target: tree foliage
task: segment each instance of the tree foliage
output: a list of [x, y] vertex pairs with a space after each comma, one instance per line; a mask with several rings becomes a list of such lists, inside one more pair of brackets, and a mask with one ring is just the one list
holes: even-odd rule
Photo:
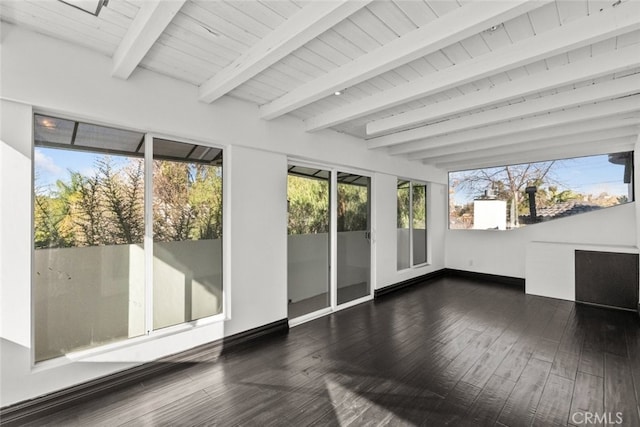
[[[329, 208], [330, 198], [329, 181], [325, 179], [317, 179], [288, 175], [288, 234], [305, 234], [328, 233], [330, 228], [330, 212]], [[368, 187], [344, 183], [338, 183], [337, 226], [339, 232], [348, 231], [359, 231], [368, 229]]]
[[329, 212], [329, 184], [328, 180], [305, 178], [292, 175], [288, 175], [288, 230], [289, 234], [307, 234], [328, 233], [330, 221]]
[[[34, 226], [35, 248], [44, 248], [127, 244], [142, 243], [145, 234], [144, 211], [144, 167], [142, 159], [113, 157], [105, 155], [96, 158], [92, 173], [85, 174], [75, 171], [68, 171], [68, 178], [56, 180], [54, 189], [36, 185], [34, 208]], [[222, 236], [222, 180], [220, 168], [207, 165], [167, 161], [154, 161], [154, 197], [153, 201], [154, 231], [154, 240], [159, 241], [214, 239]]]
[[363, 231], [368, 230], [368, 191], [367, 187], [352, 184], [338, 183], [337, 227], [339, 232], [356, 231]]
[[[410, 220], [410, 205], [412, 200], [413, 229], [425, 229], [426, 225], [426, 184], [413, 182], [413, 183], [406, 182], [399, 185], [397, 192], [397, 228], [408, 229]], [[409, 196], [410, 188], [412, 193], [412, 199]]]
[[222, 234], [222, 181], [216, 168], [207, 165], [169, 161], [154, 161], [154, 197], [153, 201], [154, 223], [154, 241], [167, 241], [212, 239], [219, 238]]

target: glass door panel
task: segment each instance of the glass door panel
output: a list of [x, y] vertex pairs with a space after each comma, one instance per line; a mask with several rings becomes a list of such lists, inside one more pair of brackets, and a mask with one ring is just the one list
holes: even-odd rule
[[413, 265], [419, 265], [427, 262], [427, 228], [426, 205], [426, 184], [422, 183], [413, 182], [411, 186], [412, 190], [412, 217], [413, 225], [412, 229], [413, 235]]
[[340, 172], [337, 177], [337, 303], [341, 304], [370, 295], [370, 265], [371, 259], [370, 236], [370, 177]]
[[411, 252], [410, 237], [410, 185], [409, 181], [403, 180], [398, 180], [397, 189], [397, 269], [400, 270], [410, 268], [410, 250]]
[[288, 205], [288, 318], [292, 319], [329, 307], [331, 303], [329, 267], [330, 241], [329, 237], [330, 227], [330, 171], [298, 166], [289, 166], [287, 197]]

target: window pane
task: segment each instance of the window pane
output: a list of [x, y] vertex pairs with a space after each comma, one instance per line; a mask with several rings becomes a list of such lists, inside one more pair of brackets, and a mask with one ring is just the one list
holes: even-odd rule
[[191, 155], [198, 150], [204, 152], [203, 147], [172, 141], [154, 140], [153, 183], [153, 233], [154, 237], [153, 260], [154, 281], [153, 288], [153, 327], [157, 329], [218, 314], [222, 311], [222, 153], [218, 148], [210, 161], [195, 160]]
[[398, 180], [397, 193], [397, 270], [405, 269], [410, 267], [410, 226], [409, 228], [410, 217], [409, 213], [410, 207], [410, 182], [403, 180]]
[[368, 198], [369, 178], [345, 173], [338, 173], [338, 190], [337, 223], [338, 232], [357, 231], [367, 231], [369, 226], [368, 221]]
[[426, 201], [426, 184], [413, 182], [412, 185], [412, 209], [413, 221], [412, 225], [413, 245], [413, 265], [416, 265], [426, 263], [427, 259], [427, 253], [426, 249], [427, 241], [427, 234]]
[[369, 198], [370, 178], [365, 176], [356, 175], [338, 172], [337, 203], [337, 219], [338, 223], [337, 244], [337, 304], [342, 304], [370, 294], [370, 227], [369, 216], [370, 202]]
[[329, 203], [330, 193], [329, 172], [294, 166], [289, 168], [288, 183], [288, 239], [287, 243], [288, 257], [288, 318], [295, 318], [330, 306], [329, 251], [329, 238], [330, 218]]
[[450, 229], [511, 229], [626, 203], [633, 200], [633, 152], [618, 153], [516, 165], [511, 165], [449, 173], [450, 201]]
[[[48, 121], [40, 116], [40, 124], [48, 129], [37, 138], [34, 153], [34, 272], [33, 276], [35, 336], [35, 360], [40, 361], [60, 356], [66, 353], [144, 334], [145, 330], [143, 223], [144, 172], [142, 158], [112, 155], [97, 152], [75, 151], [58, 148], [47, 148], [47, 144], [59, 144], [64, 138], [57, 134], [57, 121]], [[60, 134], [68, 134], [68, 127], [62, 122]]]

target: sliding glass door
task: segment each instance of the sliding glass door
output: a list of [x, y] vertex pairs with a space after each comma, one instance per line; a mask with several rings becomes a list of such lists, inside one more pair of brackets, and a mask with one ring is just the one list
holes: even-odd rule
[[353, 301], [371, 296], [371, 277], [370, 195], [371, 179], [365, 176], [310, 166], [290, 165], [288, 169], [287, 199], [288, 209], [288, 319], [306, 319], [327, 313]]

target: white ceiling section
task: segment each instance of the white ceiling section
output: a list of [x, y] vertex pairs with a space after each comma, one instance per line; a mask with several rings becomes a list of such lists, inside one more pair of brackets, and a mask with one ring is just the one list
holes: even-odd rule
[[149, 0], [107, 0], [96, 16], [56, 0], [0, 0], [0, 19], [98, 51], [112, 58], [112, 76], [126, 80], [139, 66], [198, 86], [198, 101], [211, 103], [226, 95], [257, 104], [263, 120], [275, 120], [286, 113], [305, 121], [307, 132], [330, 129], [360, 137], [367, 148], [452, 170], [599, 152], [602, 148], [628, 150], [637, 142], [640, 125], [640, 0]]

